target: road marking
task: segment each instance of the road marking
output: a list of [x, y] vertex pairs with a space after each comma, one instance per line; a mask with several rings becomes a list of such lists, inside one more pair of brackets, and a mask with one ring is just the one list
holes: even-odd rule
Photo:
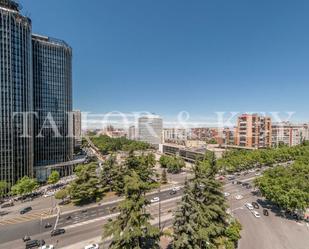
[[32, 213], [17, 217], [11, 218], [6, 220], [0, 221], [0, 226], [4, 225], [15, 224], [21, 223], [32, 220], [35, 220], [41, 217], [43, 218], [48, 216], [51, 213], [48, 211], [43, 211], [45, 212], [40, 212]]

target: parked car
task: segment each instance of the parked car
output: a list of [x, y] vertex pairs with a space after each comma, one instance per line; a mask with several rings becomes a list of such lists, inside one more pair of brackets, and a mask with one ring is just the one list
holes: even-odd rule
[[263, 209], [263, 213], [265, 216], [269, 216], [269, 213], [267, 209]]
[[252, 202], [252, 206], [257, 209], [259, 209], [259, 207], [258, 203], [254, 202]]
[[224, 192], [224, 197], [226, 197], [230, 196], [230, 193], [226, 192]]
[[252, 204], [248, 203], [245, 204], [245, 205], [249, 210], [253, 210], [254, 208]]
[[58, 228], [60, 229], [56, 229], [51, 231], [51, 235], [52, 237], [55, 236], [60, 235], [65, 233], [65, 229], [64, 229]]
[[260, 218], [260, 214], [256, 211], [252, 211], [252, 213], [256, 218]]
[[178, 192], [173, 190], [172, 191], [171, 190], [169, 194], [172, 195], [176, 194]]
[[28, 206], [30, 207], [26, 207], [21, 210], [20, 209], [20, 213], [21, 215], [31, 211], [32, 209], [32, 207]]
[[181, 188], [179, 186], [175, 186], [172, 190], [176, 192], [180, 190]]
[[4, 216], [10, 213], [6, 211], [0, 211], [0, 216]]
[[8, 202], [3, 204], [2, 203], [1, 208], [5, 208], [14, 206], [14, 202]]
[[45, 241], [43, 240], [29, 240], [31, 241], [27, 241], [26, 244], [26, 249], [29, 249], [39, 247], [45, 245]]

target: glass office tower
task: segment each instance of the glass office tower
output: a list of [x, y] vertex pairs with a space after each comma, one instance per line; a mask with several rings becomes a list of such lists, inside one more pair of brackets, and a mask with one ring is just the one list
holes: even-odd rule
[[19, 6], [15, 2], [8, 0], [0, 0], [0, 179], [10, 184], [14, 184], [18, 179], [26, 175], [32, 176], [33, 168], [33, 145], [32, 136], [26, 136], [32, 134], [33, 127], [31, 117], [23, 122], [23, 115], [13, 115], [19, 113], [26, 113], [32, 111], [32, 96], [33, 86], [32, 75], [31, 30], [31, 20], [21, 15], [19, 11]]
[[34, 123], [34, 133], [35, 137], [34, 142], [34, 169], [36, 176], [39, 180], [45, 180], [49, 175], [53, 165], [72, 160], [73, 156], [73, 137], [71, 136], [72, 122], [68, 113], [72, 112], [72, 49], [65, 42], [48, 37], [33, 35], [32, 38], [33, 64], [34, 110], [37, 114]]

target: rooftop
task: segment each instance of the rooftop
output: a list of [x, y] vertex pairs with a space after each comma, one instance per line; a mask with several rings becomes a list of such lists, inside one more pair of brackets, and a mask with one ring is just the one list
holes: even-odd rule
[[2, 7], [16, 11], [19, 11], [21, 8], [21, 6], [16, 2], [12, 0], [0, 0], [0, 7]]

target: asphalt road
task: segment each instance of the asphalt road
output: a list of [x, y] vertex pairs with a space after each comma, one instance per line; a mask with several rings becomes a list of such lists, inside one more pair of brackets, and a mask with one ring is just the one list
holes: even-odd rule
[[[278, 210], [270, 203], [263, 198], [252, 194], [251, 189], [247, 189], [239, 185], [235, 185], [230, 183], [225, 185], [225, 191], [231, 194], [228, 198], [231, 211], [234, 216], [239, 220], [243, 227], [241, 234], [242, 237], [239, 242], [239, 249], [297, 249], [309, 249], [309, 227], [304, 223], [299, 223], [294, 220], [281, 217]], [[243, 205], [248, 202], [251, 203], [252, 201], [259, 203], [260, 208], [255, 210], [259, 212], [262, 217], [257, 218]], [[263, 209], [267, 209], [269, 212], [269, 216], [263, 216]], [[235, 195], [241, 195], [244, 197], [240, 200], [236, 200]]]
[[[79, 223], [73, 224], [68, 224], [64, 226], [66, 233], [55, 237], [51, 237], [49, 231], [45, 231], [42, 233], [31, 236], [32, 239], [44, 239], [47, 244], [52, 244], [56, 246], [56, 248], [61, 248], [63, 247], [75, 249], [82, 248], [86, 245], [94, 242], [92, 238], [101, 237], [103, 230], [103, 226], [108, 220], [112, 216], [108, 215], [109, 216], [103, 216], [96, 219], [87, 220]], [[170, 211], [175, 209], [177, 205], [177, 201], [180, 197], [173, 196], [171, 200], [162, 201], [161, 210], [163, 211], [161, 212], [162, 218], [161, 227], [166, 227], [171, 225], [173, 220], [171, 218], [172, 213]], [[17, 249], [24, 248], [25, 244], [19, 237], [18, 239], [8, 242], [0, 244], [0, 249], [11, 248]], [[158, 224], [159, 207], [158, 203], [150, 205], [149, 210], [152, 215], [154, 224]], [[168, 219], [164, 219], [164, 217], [169, 217]], [[104, 243], [108, 244], [109, 240]], [[117, 214], [113, 215], [116, 216]]]
[[[51, 232], [52, 228], [45, 229], [44, 227], [46, 223], [50, 223], [54, 225], [56, 221], [56, 217], [52, 217], [47, 219], [37, 220], [12, 225], [0, 226], [0, 244], [18, 239], [20, 239], [26, 235], [32, 236], [38, 234], [46, 232]], [[72, 225], [112, 214], [118, 212], [117, 208], [119, 201], [111, 203], [105, 204], [98, 206], [77, 210], [69, 213], [60, 215], [57, 228], [65, 227], [71, 225]], [[175, 195], [170, 195], [171, 190], [167, 190], [159, 193], [153, 193], [147, 196], [149, 200], [155, 197], [159, 196], [161, 201], [164, 201], [173, 198], [182, 196], [182, 190], [178, 191]], [[70, 219], [67, 218], [70, 216]]]

